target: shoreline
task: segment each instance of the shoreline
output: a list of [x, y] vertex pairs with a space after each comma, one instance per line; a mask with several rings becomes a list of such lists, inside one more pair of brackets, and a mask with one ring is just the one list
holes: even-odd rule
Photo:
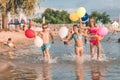
[[[24, 31], [16, 31], [18, 32], [14, 31], [10, 32], [12, 31], [1, 31], [0, 34], [0, 54], [1, 54], [8, 51], [12, 50], [16, 50], [22, 48], [26, 46], [28, 46], [34, 43], [34, 38], [30, 38], [32, 39], [26, 37], [24, 33]], [[11, 48], [5, 45], [4, 44], [5, 40], [6, 42], [8, 38], [12, 38], [13, 43], [15, 44], [16, 48]]]
[[[15, 50], [19, 49], [25, 46], [30, 46], [28, 45], [34, 44], [34, 38], [27, 38], [25, 35], [24, 31], [22, 30], [14, 30], [10, 31], [0, 31], [0, 54], [6, 52], [6, 51]], [[12, 38], [13, 41], [16, 47], [15, 49], [11, 48], [7, 46], [3, 45], [3, 42], [7, 41], [8, 38]], [[57, 29], [58, 32], [59, 27], [55, 27], [55, 24], [52, 28], [51, 26], [49, 27], [53, 29], [50, 30], [54, 31], [54, 29]], [[109, 29], [109, 33], [112, 33], [114, 32], [111, 32]], [[33, 28], [34, 28], [34, 27], [33, 26]]]

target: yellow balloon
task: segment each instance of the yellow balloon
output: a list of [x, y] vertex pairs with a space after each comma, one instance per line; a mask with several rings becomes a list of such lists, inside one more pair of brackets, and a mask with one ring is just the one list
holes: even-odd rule
[[79, 19], [79, 18], [77, 14], [75, 13], [71, 13], [69, 17], [71, 19], [69, 20], [76, 21]]
[[78, 7], [77, 14], [79, 17], [80, 18], [81, 18], [85, 15], [86, 11], [84, 7], [80, 7], [79, 9]]

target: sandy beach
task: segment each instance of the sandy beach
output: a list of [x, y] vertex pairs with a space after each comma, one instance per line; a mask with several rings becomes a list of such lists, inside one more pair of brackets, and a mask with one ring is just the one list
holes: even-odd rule
[[1, 31], [0, 34], [0, 53], [3, 53], [4, 51], [8, 51], [12, 49], [12, 48], [9, 47], [3, 44], [3, 42], [7, 41], [8, 38], [12, 38], [12, 40], [14, 43], [16, 47], [15, 49], [18, 49], [28, 45], [33, 44], [33, 38], [31, 39], [26, 37], [24, 33], [24, 31], [20, 31], [22, 30], [18, 31]]

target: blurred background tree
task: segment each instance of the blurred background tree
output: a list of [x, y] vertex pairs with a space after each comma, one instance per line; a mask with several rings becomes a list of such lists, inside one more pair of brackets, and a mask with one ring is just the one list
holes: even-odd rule
[[91, 17], [95, 18], [96, 22], [102, 22], [104, 24], [111, 23], [111, 20], [109, 15], [105, 12], [99, 13], [101, 12], [96, 11], [92, 11], [94, 12], [91, 12], [90, 17]]
[[[69, 18], [69, 13], [66, 11], [62, 10], [62, 11], [50, 9], [51, 8], [47, 8], [43, 14], [42, 13], [42, 17], [45, 17], [46, 23], [57, 24], [65, 24], [72, 23], [72, 22]], [[36, 22], [42, 23], [41, 20], [43, 19], [39, 18], [34, 18], [36, 19], [32, 19]]]
[[[50, 9], [51, 8], [47, 8], [43, 14], [42, 13], [42, 17], [45, 17], [46, 23], [57, 24], [67, 24], [72, 23], [76, 23], [78, 22], [74, 22], [69, 19], [69, 15], [71, 15], [66, 11], [62, 10], [62, 11]], [[96, 22], [100, 22], [104, 24], [111, 23], [110, 16], [105, 12], [101, 13], [96, 11], [94, 11], [88, 16], [93, 17], [94, 17], [96, 21]], [[33, 20], [38, 23], [42, 23], [42, 18], [34, 18]]]
[[42, 0], [0, 0], [0, 11], [2, 15], [2, 25], [3, 23], [2, 28], [6, 30], [7, 28], [7, 15], [9, 11], [11, 14], [17, 14], [21, 11], [25, 13], [26, 15], [30, 15], [34, 14], [34, 10], [36, 5], [38, 5], [38, 3]]

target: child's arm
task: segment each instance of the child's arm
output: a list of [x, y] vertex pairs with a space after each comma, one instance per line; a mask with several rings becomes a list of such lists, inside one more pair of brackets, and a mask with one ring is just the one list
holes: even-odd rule
[[52, 40], [52, 43], [54, 43], [54, 38], [51, 32], [50, 35], [50, 36]]
[[41, 35], [41, 31], [40, 30], [37, 34], [37, 35]]
[[84, 26], [82, 25], [82, 21], [80, 17], [79, 22], [81, 30], [82, 29], [91, 29], [87, 26]]
[[87, 38], [92, 38], [96, 36], [94, 35], [88, 35], [88, 34], [84, 32], [80, 32], [81, 35]]
[[61, 40], [65, 42], [70, 42], [72, 40], [73, 36], [73, 34], [69, 37], [71, 38], [63, 39]]
[[52, 36], [57, 36], [58, 34], [58, 32], [53, 31], [55, 32], [51, 32]]
[[98, 38], [98, 35], [88, 35], [89, 38]]
[[36, 35], [36, 36], [40, 36], [41, 38], [42, 34], [42, 31], [39, 31]]
[[99, 36], [97, 35], [91, 35], [88, 33], [84, 31], [80, 31], [80, 34], [85, 37], [88, 38], [97, 38]]
[[85, 38], [89, 37], [89, 35], [85, 33], [81, 32], [80, 34], [85, 37], [87, 37]]

